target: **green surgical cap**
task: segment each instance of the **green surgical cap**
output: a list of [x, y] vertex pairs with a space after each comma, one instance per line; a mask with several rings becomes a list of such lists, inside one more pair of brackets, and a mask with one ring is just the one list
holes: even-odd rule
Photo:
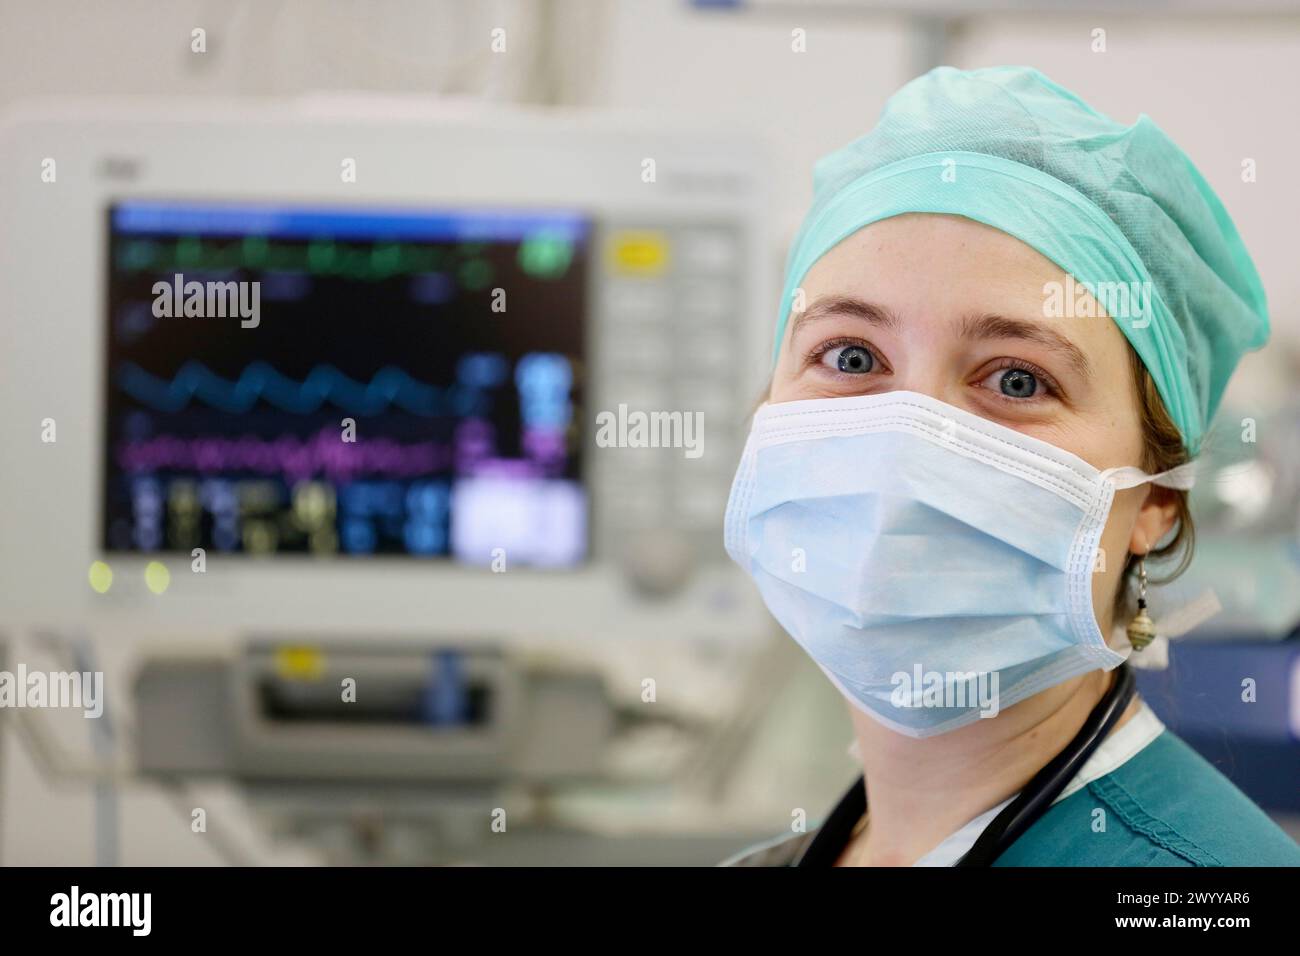
[[869, 223], [913, 212], [955, 214], [992, 226], [1035, 248], [1091, 292], [1114, 319], [1148, 369], [1190, 453], [1196, 453], [1233, 369], [1245, 351], [1263, 346], [1269, 331], [1265, 293], [1252, 261], [1222, 203], [1185, 154], [1144, 114], [1130, 127], [1112, 121], [1034, 69], [1006, 67], [964, 71], [942, 66], [907, 84], [889, 100], [874, 130], [817, 161], [813, 175], [814, 199], [788, 256], [774, 355], [779, 351], [795, 291], [813, 264], [839, 242]]

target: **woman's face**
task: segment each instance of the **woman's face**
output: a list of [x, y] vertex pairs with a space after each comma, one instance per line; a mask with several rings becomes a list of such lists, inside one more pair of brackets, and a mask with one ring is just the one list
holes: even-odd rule
[[[853, 396], [903, 390], [922, 393], [1072, 452], [1099, 469], [1143, 463], [1143, 443], [1136, 390], [1125, 336], [1094, 302], [1094, 318], [1044, 317], [1047, 283], [1065, 283], [1065, 273], [1032, 248], [1002, 232], [959, 216], [911, 214], [875, 222], [842, 241], [815, 264], [802, 281], [804, 310], [789, 317], [769, 397], [770, 402]], [[1110, 634], [1112, 606], [1127, 552], [1146, 553], [1172, 525], [1174, 512], [1171, 495], [1145, 486], [1117, 493], [1101, 542], [1105, 567], [1093, 576], [1093, 604], [1103, 634]]]

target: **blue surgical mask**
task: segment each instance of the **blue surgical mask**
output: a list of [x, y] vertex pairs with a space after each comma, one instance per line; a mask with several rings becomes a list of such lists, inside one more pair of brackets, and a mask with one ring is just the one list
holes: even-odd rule
[[1155, 476], [1130, 467], [1100, 471], [1067, 451], [921, 394], [897, 390], [881, 395], [768, 404], [758, 410], [732, 486], [724, 527], [727, 552], [753, 577], [770, 612], [853, 704], [884, 725], [912, 738], [952, 731], [1092, 669], [1110, 670], [1126, 658], [1106, 645], [1092, 609], [1092, 576], [1099, 563], [1099, 542], [1115, 491], [1149, 482], [1186, 489], [1192, 482], [1188, 466]]

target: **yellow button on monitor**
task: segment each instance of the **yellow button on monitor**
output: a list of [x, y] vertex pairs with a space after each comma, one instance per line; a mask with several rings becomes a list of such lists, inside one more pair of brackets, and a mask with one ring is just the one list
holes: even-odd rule
[[321, 678], [324, 672], [324, 653], [317, 648], [301, 646], [286, 646], [277, 649], [275, 653], [275, 668], [280, 676], [288, 679], [317, 680]]
[[612, 235], [608, 244], [609, 253], [608, 258], [611, 271], [618, 275], [648, 277], [661, 275], [668, 268], [669, 246], [666, 236], [662, 232], [650, 231], [619, 231]]
[[100, 561], [94, 561], [90, 567], [88, 575], [90, 585], [97, 592], [102, 594], [107, 592], [111, 587], [113, 576], [112, 570], [107, 563]]
[[170, 582], [170, 573], [163, 563], [155, 561], [150, 561], [145, 568], [145, 580], [147, 588], [154, 594], [161, 595], [167, 590]]

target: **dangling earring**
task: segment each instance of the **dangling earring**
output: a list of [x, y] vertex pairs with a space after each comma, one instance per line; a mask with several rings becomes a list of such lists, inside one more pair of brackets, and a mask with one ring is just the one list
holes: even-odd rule
[[1136, 615], [1128, 625], [1126, 631], [1129, 641], [1135, 652], [1140, 652], [1150, 644], [1157, 634], [1156, 626], [1147, 613], [1147, 603], [1146, 599], [1147, 585], [1147, 575], [1145, 567], [1145, 554], [1139, 560], [1139, 587], [1138, 610]]

